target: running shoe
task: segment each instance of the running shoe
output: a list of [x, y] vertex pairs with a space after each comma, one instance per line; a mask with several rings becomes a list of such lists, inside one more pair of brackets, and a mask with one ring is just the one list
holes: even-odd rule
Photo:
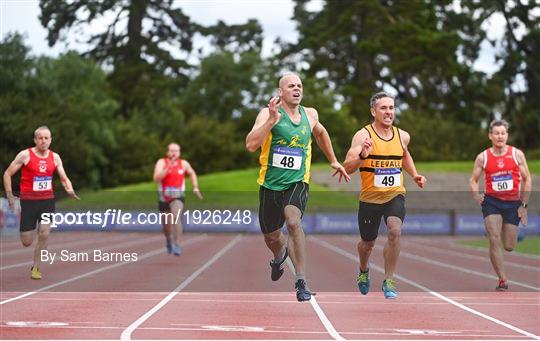
[[271, 281], [275, 281], [279, 280], [282, 275], [284, 271], [283, 268], [283, 264], [287, 258], [288, 256], [288, 250], [286, 246], [285, 249], [285, 253], [283, 257], [280, 261], [276, 261], [274, 260], [270, 261], [271, 271]]
[[36, 280], [40, 280], [42, 278], [42, 274], [37, 267], [33, 266], [31, 268], [31, 278]]
[[180, 256], [182, 252], [181, 246], [177, 244], [172, 247], [172, 251], [175, 256]]
[[357, 278], [357, 283], [361, 294], [365, 295], [369, 292], [370, 286], [369, 269], [366, 271], [360, 271]]
[[397, 298], [398, 294], [396, 289], [395, 287], [395, 283], [393, 279], [386, 279], [385, 281], [384, 279], [382, 286], [382, 290], [386, 299], [393, 299]]
[[296, 294], [297, 299], [299, 302], [308, 301], [310, 300], [312, 295], [316, 295], [316, 293], [310, 291], [307, 286], [306, 281], [302, 279], [298, 279], [295, 284]]
[[500, 279], [498, 283], [498, 286], [496, 287], [496, 291], [507, 291], [508, 289], [508, 282], [506, 280]]
[[172, 243], [170, 239], [168, 237], [166, 240], [166, 249], [168, 254], [171, 254], [173, 250]]

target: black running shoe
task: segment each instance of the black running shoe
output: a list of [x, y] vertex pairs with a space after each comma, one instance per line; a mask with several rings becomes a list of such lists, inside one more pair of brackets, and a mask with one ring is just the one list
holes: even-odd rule
[[279, 280], [282, 275], [284, 271], [283, 268], [283, 264], [287, 258], [288, 256], [288, 250], [286, 246], [285, 248], [285, 253], [281, 261], [275, 262], [277, 261], [273, 260], [270, 262], [271, 270], [271, 277], [272, 281], [276, 281]]
[[296, 281], [295, 285], [296, 291], [296, 295], [297, 299], [299, 302], [308, 301], [310, 300], [312, 295], [316, 295], [316, 293], [310, 291], [307, 287], [305, 280], [301, 279], [300, 279]]

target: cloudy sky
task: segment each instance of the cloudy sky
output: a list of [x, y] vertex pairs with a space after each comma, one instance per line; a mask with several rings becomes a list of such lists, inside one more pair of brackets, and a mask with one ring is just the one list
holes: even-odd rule
[[[229, 24], [237, 24], [244, 23], [251, 18], [257, 18], [263, 27], [265, 40], [263, 50], [264, 55], [269, 55], [274, 40], [278, 37], [285, 41], [294, 42], [297, 38], [294, 22], [290, 19], [293, 15], [293, 3], [287, 0], [178, 0], [175, 2], [193, 21], [203, 24], [214, 24], [220, 19]], [[52, 48], [48, 47], [46, 39], [47, 32], [41, 25], [38, 18], [40, 13], [38, 0], [0, 0], [0, 36], [2, 40], [7, 33], [15, 31], [22, 33], [26, 36], [26, 43], [30, 45], [34, 54], [55, 56], [63, 52], [68, 48], [83, 50], [83, 46], [76, 43], [75, 34], [70, 37], [68, 45], [61, 43], [56, 45]], [[495, 70], [494, 59], [495, 50], [486, 43], [483, 47], [480, 58], [474, 68], [491, 73]], [[490, 25], [489, 38], [501, 37], [502, 31], [501, 18], [494, 17]], [[100, 32], [104, 25], [98, 22], [84, 29], [93, 32]], [[315, 10], [321, 7], [321, 0], [312, 0], [309, 8]], [[195, 41], [195, 47], [204, 47], [206, 42], [200, 41]]]

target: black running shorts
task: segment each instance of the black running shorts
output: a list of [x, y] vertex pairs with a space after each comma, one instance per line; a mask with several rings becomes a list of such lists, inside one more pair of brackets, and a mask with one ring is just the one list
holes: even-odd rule
[[31, 231], [36, 229], [37, 223], [41, 221], [41, 215], [44, 213], [55, 213], [55, 199], [35, 200], [28, 200], [20, 199], [21, 211], [20, 232], [24, 232]]
[[298, 182], [293, 184], [287, 189], [283, 191], [275, 191], [261, 186], [259, 194], [259, 220], [262, 233], [265, 234], [273, 232], [281, 228], [285, 222], [284, 209], [286, 206], [291, 205], [296, 207], [302, 212], [302, 217], [306, 207], [309, 190], [309, 185], [304, 182]]
[[391, 200], [385, 203], [381, 204], [368, 203], [359, 201], [358, 222], [361, 238], [365, 241], [374, 241], [377, 237], [381, 218], [383, 215], [386, 223], [389, 216], [398, 217], [403, 223], [405, 215], [405, 199], [403, 195], [398, 195]]

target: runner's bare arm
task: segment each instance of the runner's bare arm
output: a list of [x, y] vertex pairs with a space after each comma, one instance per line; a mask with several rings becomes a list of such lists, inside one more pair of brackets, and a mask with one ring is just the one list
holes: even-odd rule
[[410, 135], [406, 132], [400, 129], [400, 133], [402, 144], [404, 149], [404, 153], [402, 161], [402, 166], [405, 170], [413, 179], [417, 185], [421, 188], [425, 187], [426, 182], [426, 178], [422, 175], [418, 174], [412, 156], [408, 150], [408, 146], [410, 142]]
[[343, 167], [338, 161], [336, 157], [332, 146], [331, 139], [326, 129], [318, 120], [318, 112], [314, 109], [310, 109], [310, 115], [316, 115], [312, 117], [315, 118], [315, 124], [313, 127], [312, 133], [319, 147], [323, 152], [330, 163], [332, 167], [335, 171], [333, 175], [339, 174], [339, 178], [338, 181], [340, 182], [343, 177], [347, 182], [351, 180], [349, 176]]
[[53, 155], [57, 173], [58, 173], [60, 180], [66, 192], [73, 198], [77, 200], [81, 200], [80, 199], [75, 192], [73, 188], [72, 184], [70, 180], [67, 176], [65, 170], [64, 170], [62, 161], [59, 155], [55, 153]]
[[168, 167], [165, 167], [163, 159], [159, 159], [156, 163], [154, 169], [153, 176], [153, 180], [158, 183], [162, 181], [165, 176], [167, 175]]
[[15, 196], [13, 195], [11, 177], [20, 170], [22, 166], [26, 163], [29, 157], [29, 154], [27, 150], [19, 152], [15, 158], [8, 167], [4, 173], [3, 177], [4, 187], [10, 208], [13, 210], [15, 203]]
[[479, 193], [479, 180], [481, 175], [483, 171], [483, 167], [484, 161], [483, 153], [477, 154], [474, 164], [472, 174], [469, 181], [470, 189], [472, 193], [474, 200], [479, 204], [483, 203], [484, 198], [484, 194]]
[[203, 199], [202, 193], [200, 191], [198, 184], [198, 180], [196, 172], [186, 160], [182, 160], [183, 166], [187, 174], [190, 178], [192, 185], [194, 194], [200, 199]]
[[280, 121], [281, 115], [278, 111], [278, 107], [280, 102], [280, 97], [273, 97], [268, 104], [268, 108], [263, 108], [259, 113], [252, 129], [246, 138], [246, 147], [249, 152], [254, 152], [261, 146], [275, 124]]
[[[524, 153], [518, 149], [516, 154], [518, 162], [520, 173], [523, 183], [522, 189], [520, 195], [520, 199], [523, 204], [526, 205], [528, 204], [532, 188], [532, 180], [531, 176]], [[528, 221], [527, 216], [527, 209], [523, 205], [518, 208], [518, 215], [523, 225], [527, 225]]]
[[[365, 157], [370, 154], [364, 145], [368, 142], [369, 137], [369, 133], [366, 129], [362, 128], [361, 130], [357, 131], [352, 140], [350, 149], [348, 151], [343, 165], [348, 174], [351, 174], [357, 171], [363, 161], [360, 157], [360, 155], [363, 151]], [[368, 146], [371, 148], [371, 145]]]

